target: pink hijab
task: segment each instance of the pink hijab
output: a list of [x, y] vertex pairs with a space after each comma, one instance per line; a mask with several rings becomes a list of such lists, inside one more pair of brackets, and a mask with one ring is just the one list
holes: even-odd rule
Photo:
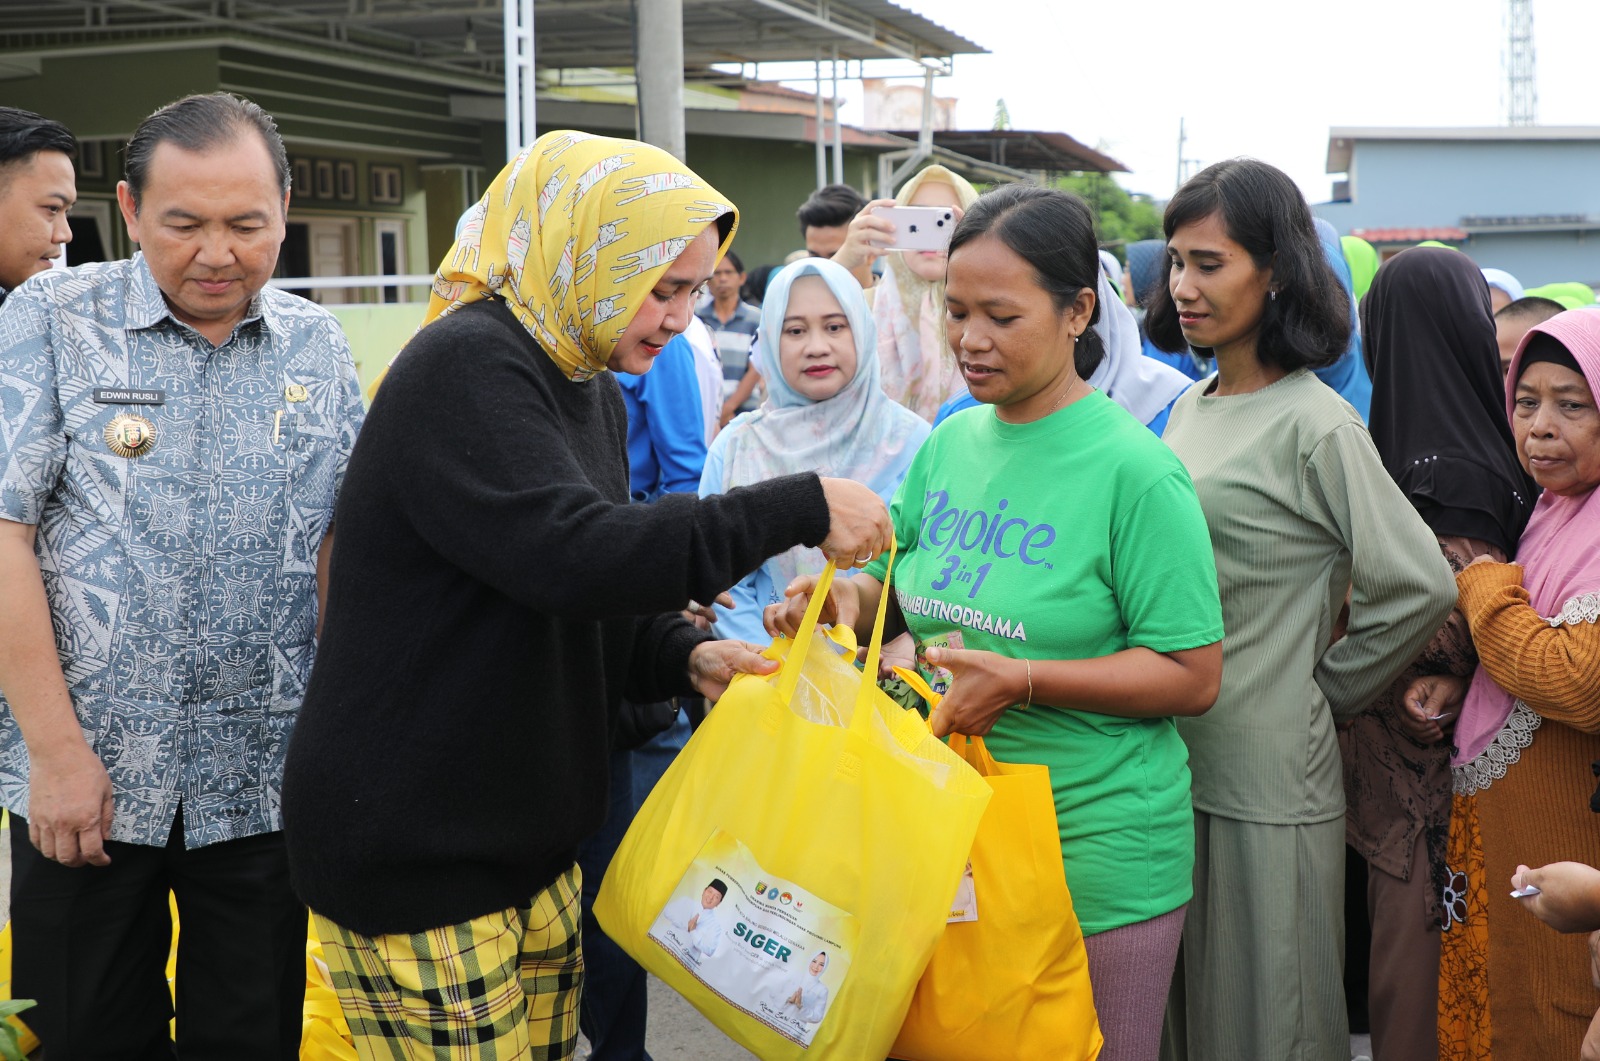
[[[1535, 611], [1548, 619], [1558, 619], [1568, 601], [1600, 589], [1600, 488], [1578, 497], [1562, 497], [1546, 491], [1540, 498], [1518, 545], [1518, 559], [1524, 570], [1523, 583]], [[1494, 682], [1480, 664], [1473, 677], [1454, 736], [1458, 749], [1451, 765], [1462, 766], [1480, 755], [1501, 731], [1514, 708], [1515, 698]], [[1600, 311], [1571, 309], [1534, 327], [1520, 342], [1507, 378], [1519, 379], [1525, 351], [1535, 331], [1555, 337], [1576, 360], [1592, 391], [1600, 395]], [[1507, 393], [1507, 417], [1514, 416], [1514, 393]]]

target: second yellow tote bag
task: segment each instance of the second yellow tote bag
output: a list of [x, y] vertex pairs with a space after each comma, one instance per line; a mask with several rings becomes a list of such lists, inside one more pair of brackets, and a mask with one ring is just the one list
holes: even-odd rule
[[852, 655], [817, 631], [817, 617], [833, 571], [829, 565], [794, 642], [781, 639], [768, 650], [784, 664], [772, 677], [738, 676], [658, 784], [633, 821], [604, 879], [594, 910], [605, 932], [648, 970], [682, 994], [717, 1026], [765, 1061], [808, 1058], [869, 1059], [885, 1057], [902, 1023], [913, 989], [938, 940], [989, 794], [989, 784], [931, 734], [918, 713], [901, 708], [877, 690], [875, 680], [884, 617], [881, 609], [865, 673], [855, 668]]
[[[903, 1061], [1093, 1061], [1104, 1044], [1095, 1010], [1084, 942], [1065, 878], [1054, 799], [1047, 766], [996, 762], [980, 738], [950, 737], [950, 746], [981, 774], [994, 792], [971, 849], [970, 869], [950, 913], [951, 921], [917, 986], [907, 1018], [890, 1053]], [[918, 673], [897, 667], [895, 672], [934, 706], [939, 700]]]

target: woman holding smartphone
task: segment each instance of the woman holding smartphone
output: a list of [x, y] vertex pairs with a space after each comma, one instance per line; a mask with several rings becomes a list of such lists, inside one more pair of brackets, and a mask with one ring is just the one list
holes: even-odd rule
[[[950, 344], [969, 388], [985, 406], [954, 414], [919, 450], [890, 510], [902, 552], [892, 574], [895, 626], [910, 629], [932, 683], [948, 690], [932, 721], [935, 733], [983, 734], [997, 760], [1047, 764], [1055, 799], [1066, 879], [1084, 933], [1106, 1061], [1153, 1061], [1159, 1048], [1162, 1008], [1192, 887], [1193, 828], [1186, 754], [1171, 717], [1207, 711], [1220, 681], [1222, 616], [1203, 517], [1182, 464], [1137, 419], [1086, 382], [1104, 354], [1093, 325], [1101, 310], [1095, 295], [1100, 268], [1091, 216], [1081, 200], [1060, 191], [1012, 185], [980, 197], [958, 225], [951, 244], [945, 300]], [[851, 624], [866, 637], [890, 573], [877, 562], [856, 576], [836, 579], [824, 619]], [[789, 585], [789, 600], [767, 611], [768, 632], [793, 632], [816, 581], [806, 576]]]
[[873, 292], [873, 317], [877, 328], [883, 389], [891, 398], [931, 423], [944, 401], [966, 390], [954, 360], [947, 353], [943, 296], [948, 255], [942, 247], [887, 252], [883, 249], [917, 241], [878, 211], [885, 207], [911, 207], [949, 211], [957, 221], [979, 196], [969, 182], [941, 165], [930, 165], [903, 184], [895, 199], [871, 201], [851, 223], [846, 242], [832, 260], [855, 271], [887, 253], [887, 265]]

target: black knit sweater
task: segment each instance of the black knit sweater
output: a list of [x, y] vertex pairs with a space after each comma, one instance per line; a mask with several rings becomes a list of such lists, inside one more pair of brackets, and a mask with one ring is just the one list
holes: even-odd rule
[[500, 301], [471, 305], [419, 331], [387, 377], [355, 447], [337, 506], [328, 609], [310, 684], [290, 746], [282, 797], [293, 887], [313, 910], [364, 935], [424, 931], [525, 903], [573, 863], [578, 843], [601, 825], [606, 808], [608, 735], [620, 698], [647, 701], [688, 691], [686, 658], [704, 636], [675, 614], [690, 600], [709, 601], [773, 554], [826, 537], [828, 510], [816, 475], [792, 476], [704, 500], [678, 494], [649, 505], [629, 505], [625, 410], [617, 384], [609, 374], [581, 384], [567, 381]]

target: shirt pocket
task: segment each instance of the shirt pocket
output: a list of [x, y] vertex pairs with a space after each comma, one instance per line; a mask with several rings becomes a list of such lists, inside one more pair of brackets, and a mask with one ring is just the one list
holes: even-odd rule
[[[88, 415], [70, 425], [63, 481], [60, 488], [74, 524], [86, 533], [91, 524], [103, 524], [122, 542], [138, 539], [164, 551], [193, 546], [204, 519], [205, 495], [195, 484], [195, 474], [205, 463], [201, 448], [203, 427], [194, 411], [179, 405], [106, 405], [90, 405]], [[108, 429], [120, 417], [139, 417], [149, 425], [150, 440], [143, 452], [129, 456], [118, 455], [106, 437]]]

